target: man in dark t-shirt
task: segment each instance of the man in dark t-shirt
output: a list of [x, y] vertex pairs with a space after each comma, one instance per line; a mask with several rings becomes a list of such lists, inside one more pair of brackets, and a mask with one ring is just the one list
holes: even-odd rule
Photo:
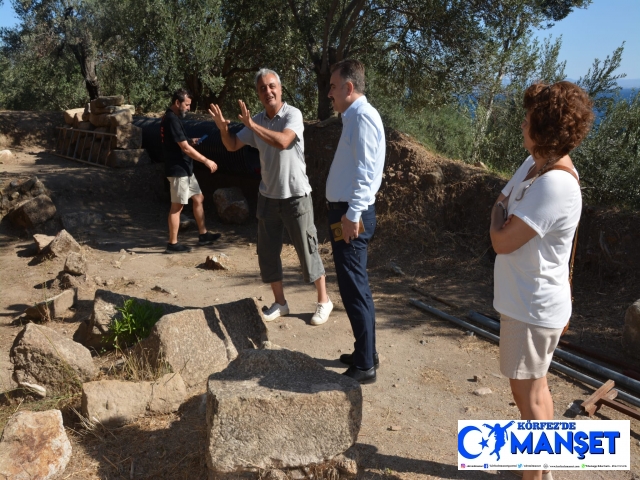
[[193, 159], [202, 163], [213, 173], [218, 169], [216, 163], [206, 158], [193, 148], [191, 144], [197, 144], [200, 139], [189, 139], [186, 135], [181, 119], [185, 117], [190, 108], [191, 102], [191, 96], [187, 90], [180, 89], [173, 94], [170, 106], [162, 117], [160, 130], [165, 166], [165, 173], [170, 184], [171, 204], [168, 221], [169, 229], [169, 240], [165, 253], [186, 253], [192, 249], [185, 245], [179, 244], [177, 239], [181, 212], [191, 197], [193, 204], [193, 211], [199, 232], [199, 245], [212, 244], [221, 234], [208, 232], [205, 225], [203, 203], [204, 197], [193, 172]]

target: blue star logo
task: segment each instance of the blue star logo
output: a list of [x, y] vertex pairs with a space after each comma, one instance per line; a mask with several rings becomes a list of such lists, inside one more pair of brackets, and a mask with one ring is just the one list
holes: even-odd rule
[[483, 450], [485, 447], [488, 447], [488, 439], [486, 439], [482, 438], [482, 441], [479, 443], [482, 447]]

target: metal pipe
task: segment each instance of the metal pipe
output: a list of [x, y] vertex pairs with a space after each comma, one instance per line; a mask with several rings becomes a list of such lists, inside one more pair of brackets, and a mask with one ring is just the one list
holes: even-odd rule
[[[617, 385], [626, 387], [636, 393], [640, 393], [640, 382], [627, 376], [578, 356], [556, 347], [553, 355], [584, 369], [592, 373], [605, 378], [614, 380]], [[483, 316], [471, 310], [468, 314], [469, 318], [493, 329], [499, 331], [500, 327], [498, 322]]]
[[[450, 321], [461, 327], [472, 331], [484, 337], [499, 343], [499, 336], [486, 331], [467, 322], [447, 314], [433, 307], [427, 305], [415, 299], [410, 299], [410, 303], [419, 308], [439, 317]], [[557, 362], [552, 361], [550, 367], [583, 382], [596, 388], [601, 387], [604, 383]], [[640, 399], [624, 392], [618, 390], [618, 398], [627, 402], [637, 407], [640, 407]]]

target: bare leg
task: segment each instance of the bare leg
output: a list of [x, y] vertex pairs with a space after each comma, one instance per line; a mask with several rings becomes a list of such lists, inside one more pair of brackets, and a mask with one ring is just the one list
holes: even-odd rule
[[183, 205], [178, 203], [171, 203], [171, 206], [168, 218], [169, 234], [169, 243], [173, 244], [177, 243], [178, 232], [180, 223], [180, 214], [183, 208]]
[[314, 282], [317, 290], [318, 299], [318, 303], [327, 303], [329, 301], [326, 289], [325, 275], [323, 275]]
[[205, 219], [203, 205], [204, 197], [201, 193], [190, 198], [193, 203], [193, 212], [198, 228], [200, 235], [205, 234], [207, 231], [205, 224]]
[[[514, 399], [520, 411], [522, 420], [552, 420], [554, 412], [553, 409], [553, 401], [549, 390], [546, 376], [538, 379], [532, 379], [522, 380], [510, 379], [510, 383]], [[541, 480], [542, 476], [542, 471], [524, 471], [523, 480]]]
[[273, 282], [270, 284], [274, 295], [275, 301], [279, 304], [283, 306], [286, 302], [283, 289], [283, 282], [281, 281], [276, 281], [278, 282]]

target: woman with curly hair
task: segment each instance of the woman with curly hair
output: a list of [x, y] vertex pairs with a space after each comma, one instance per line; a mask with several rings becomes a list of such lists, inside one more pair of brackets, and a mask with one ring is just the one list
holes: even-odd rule
[[[553, 402], [547, 383], [546, 375], [561, 334], [571, 315], [571, 287], [569, 281], [569, 265], [574, 237], [581, 213], [582, 203], [578, 175], [568, 154], [586, 137], [594, 118], [591, 100], [581, 88], [571, 82], [563, 81], [552, 85], [534, 84], [524, 92], [525, 119], [522, 124], [523, 142], [530, 155], [519, 168], [503, 190], [492, 210], [490, 232], [493, 248], [497, 254], [494, 275], [494, 307], [501, 315], [500, 340], [500, 371], [510, 379], [511, 390], [523, 420], [553, 420]], [[524, 471], [524, 480], [551, 479], [551, 472]]]

